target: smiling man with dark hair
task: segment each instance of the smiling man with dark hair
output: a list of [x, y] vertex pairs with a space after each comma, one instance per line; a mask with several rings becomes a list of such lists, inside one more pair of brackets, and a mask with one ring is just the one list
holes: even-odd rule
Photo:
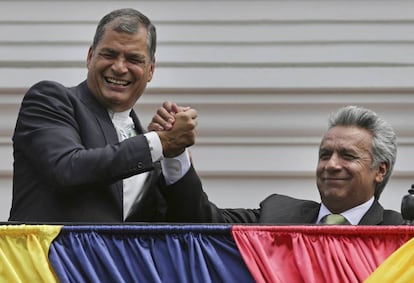
[[121, 9], [113, 11], [102, 18], [98, 25], [94, 39], [87, 56], [88, 78], [77, 86], [68, 88], [56, 82], [42, 81], [30, 88], [24, 97], [18, 117], [13, 139], [14, 158], [13, 197], [9, 220], [23, 222], [112, 222], [135, 221], [164, 221], [168, 207], [158, 188], [167, 186], [171, 188], [191, 186], [193, 181], [198, 179], [192, 167], [186, 148], [194, 144], [197, 112], [188, 107], [173, 106], [176, 113], [172, 119], [174, 124], [169, 131], [145, 132], [133, 108], [153, 77], [155, 65], [156, 34], [154, 25], [144, 14], [132, 9]]

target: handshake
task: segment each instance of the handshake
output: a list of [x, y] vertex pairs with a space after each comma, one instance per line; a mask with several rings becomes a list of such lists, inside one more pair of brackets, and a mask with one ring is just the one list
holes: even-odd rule
[[183, 107], [171, 102], [167, 101], [159, 108], [148, 126], [148, 131], [155, 131], [159, 136], [162, 146], [164, 157], [171, 158], [179, 155], [184, 152], [186, 148], [192, 146], [195, 142], [195, 138], [196, 134], [195, 129], [197, 125], [197, 111], [189, 107]]

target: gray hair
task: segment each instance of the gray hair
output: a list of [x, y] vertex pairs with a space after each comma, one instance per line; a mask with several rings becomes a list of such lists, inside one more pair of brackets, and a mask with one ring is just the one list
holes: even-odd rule
[[336, 126], [353, 126], [364, 129], [370, 132], [372, 136], [372, 162], [371, 166], [372, 168], [384, 162], [388, 165], [388, 170], [382, 182], [376, 184], [374, 196], [378, 200], [392, 173], [395, 162], [396, 161], [397, 147], [396, 135], [391, 125], [382, 119], [373, 111], [359, 106], [345, 106], [332, 115], [329, 120], [329, 129]]
[[147, 45], [150, 59], [153, 63], [155, 59], [156, 43], [156, 28], [146, 16], [138, 11], [128, 8], [115, 10], [104, 16], [100, 21], [97, 27], [93, 41], [92, 48], [94, 50], [102, 38], [106, 30], [106, 26], [111, 23], [117, 20], [116, 24], [113, 29], [118, 32], [123, 33], [133, 34], [137, 32], [138, 28], [142, 27], [146, 28], [147, 32]]

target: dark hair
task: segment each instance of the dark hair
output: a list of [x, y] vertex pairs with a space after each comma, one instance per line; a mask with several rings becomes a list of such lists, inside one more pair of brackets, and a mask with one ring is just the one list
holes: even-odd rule
[[374, 197], [378, 199], [389, 179], [392, 173], [395, 162], [396, 161], [397, 147], [396, 135], [392, 127], [387, 122], [382, 119], [373, 111], [359, 106], [347, 106], [340, 109], [334, 114], [333, 114], [329, 120], [329, 129], [336, 126], [353, 126], [365, 129], [371, 133], [372, 137], [372, 158], [373, 158], [371, 166], [374, 167], [384, 162], [388, 165], [388, 170], [382, 182], [376, 184]]
[[154, 61], [155, 57], [156, 45], [156, 28], [146, 16], [138, 11], [130, 8], [121, 9], [115, 10], [104, 16], [100, 21], [97, 27], [94, 37], [92, 47], [93, 51], [94, 50], [102, 38], [106, 30], [107, 25], [114, 22], [116, 19], [116, 22], [113, 28], [115, 31], [120, 32], [131, 34], [136, 33], [139, 28], [142, 27], [146, 28], [147, 32], [147, 45], [151, 62]]

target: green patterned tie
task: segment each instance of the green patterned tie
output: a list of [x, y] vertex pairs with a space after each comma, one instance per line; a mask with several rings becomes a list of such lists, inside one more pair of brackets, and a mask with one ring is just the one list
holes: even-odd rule
[[325, 224], [336, 225], [350, 225], [350, 224], [346, 218], [340, 214], [331, 214], [327, 215], [321, 219], [321, 223]]

